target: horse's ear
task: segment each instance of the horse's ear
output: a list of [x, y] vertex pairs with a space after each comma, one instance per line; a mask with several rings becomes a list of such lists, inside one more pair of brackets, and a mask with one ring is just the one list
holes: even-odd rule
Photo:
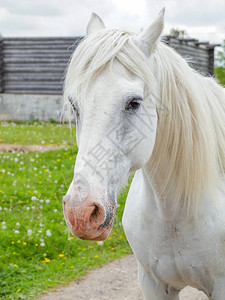
[[95, 13], [93, 12], [91, 16], [90, 20], [87, 26], [86, 33], [87, 31], [87, 35], [94, 33], [105, 28], [105, 25], [101, 18]]
[[164, 20], [165, 6], [159, 13], [159, 14], [156, 20], [146, 29], [140, 33], [136, 41], [135, 41], [137, 44], [141, 49], [144, 52], [148, 55], [151, 54], [151, 53], [159, 38], [164, 28]]

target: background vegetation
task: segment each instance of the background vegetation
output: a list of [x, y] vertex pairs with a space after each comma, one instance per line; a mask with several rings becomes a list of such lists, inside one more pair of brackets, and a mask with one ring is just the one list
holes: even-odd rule
[[224, 40], [221, 46], [221, 49], [217, 52], [216, 56], [215, 65], [215, 76], [221, 84], [225, 86], [225, 40]]

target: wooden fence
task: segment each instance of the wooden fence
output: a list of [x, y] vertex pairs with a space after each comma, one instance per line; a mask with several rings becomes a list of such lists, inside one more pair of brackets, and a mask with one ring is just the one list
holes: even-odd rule
[[[63, 82], [65, 74], [65, 70], [70, 58], [78, 43], [81, 41], [82, 37], [59, 37], [61, 38], [53, 37], [47, 38], [0, 38], [0, 93], [29, 94], [51, 94], [55, 95], [62, 94]], [[179, 39], [169, 36], [164, 36], [164, 42], [175, 49], [178, 53], [192, 61], [192, 66], [201, 73], [213, 75], [214, 63], [214, 49], [215, 45], [211, 45], [208, 43], [200, 43], [194, 39]]]

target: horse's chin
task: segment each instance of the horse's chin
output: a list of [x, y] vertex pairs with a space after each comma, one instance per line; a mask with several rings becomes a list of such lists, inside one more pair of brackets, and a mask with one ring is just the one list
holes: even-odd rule
[[77, 237], [83, 240], [98, 241], [104, 241], [109, 235], [111, 231], [111, 226], [108, 227], [101, 232], [97, 233], [90, 233], [82, 235], [77, 234], [77, 233], [72, 230], [72, 234]]

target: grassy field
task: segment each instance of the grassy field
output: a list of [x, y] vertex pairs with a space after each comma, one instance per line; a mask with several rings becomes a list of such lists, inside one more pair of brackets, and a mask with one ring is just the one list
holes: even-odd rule
[[68, 125], [64, 124], [51, 123], [33, 122], [19, 122], [15, 123], [11, 122], [0, 122], [0, 143], [13, 144], [20, 144], [27, 145], [34, 144], [47, 145], [51, 144], [56, 145], [75, 145], [75, 128], [72, 129], [72, 131], [69, 130]]
[[35, 144], [49, 144], [64, 145], [64, 149], [40, 153], [31, 152], [27, 153], [18, 152], [12, 153], [0, 153], [0, 228], [1, 232], [0, 239], [0, 299], [31, 299], [49, 287], [65, 283], [73, 279], [77, 279], [89, 269], [95, 268], [106, 262], [130, 253], [130, 249], [125, 237], [121, 224], [122, 214], [127, 192], [127, 188], [122, 192], [118, 200], [119, 206], [114, 226], [109, 238], [103, 242], [94, 242], [82, 241], [71, 236], [65, 223], [62, 210], [62, 197], [65, 193], [73, 177], [73, 171], [77, 148], [74, 144], [75, 129], [71, 133], [67, 126], [56, 124], [0, 123], [0, 143]]

